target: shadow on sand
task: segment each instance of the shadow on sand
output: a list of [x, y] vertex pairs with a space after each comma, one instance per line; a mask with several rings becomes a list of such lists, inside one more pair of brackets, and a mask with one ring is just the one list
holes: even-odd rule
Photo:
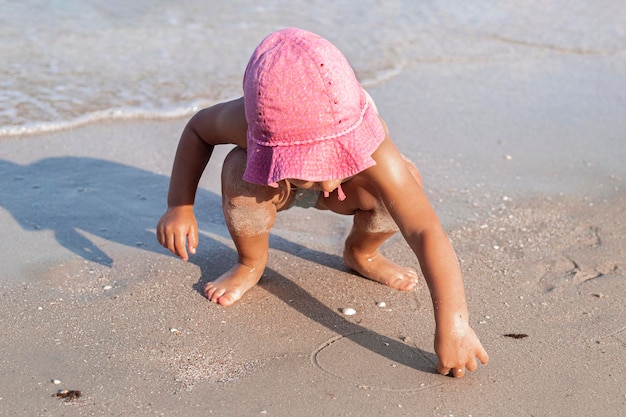
[[[28, 231], [51, 230], [59, 244], [83, 259], [110, 267], [114, 265], [114, 259], [90, 239], [90, 235], [120, 244], [162, 254], [170, 254], [156, 242], [154, 230], [157, 221], [165, 210], [165, 199], [169, 182], [169, 177], [133, 167], [101, 159], [78, 157], [54, 157], [40, 160], [30, 165], [24, 166], [0, 159], [0, 175], [2, 186], [0, 205], [10, 212], [23, 229]], [[340, 334], [369, 350], [403, 365], [425, 372], [433, 373], [436, 355], [411, 347], [413, 354], [407, 354], [407, 345], [382, 335], [376, 334], [357, 324], [348, 321], [287, 278], [268, 268], [265, 274], [271, 285], [261, 284], [266, 290], [307, 317]], [[228, 237], [221, 210], [221, 199], [219, 195], [199, 188], [195, 206], [208, 209], [196, 209], [199, 225], [223, 237]], [[272, 246], [292, 255], [346, 272], [341, 257], [313, 250], [274, 234], [271, 239]], [[191, 261], [200, 267], [202, 275], [195, 287], [200, 293], [205, 283], [218, 276], [221, 265], [214, 265], [209, 257], [195, 256]], [[235, 252], [205, 234], [200, 239], [212, 240], [203, 245], [222, 253], [232, 252], [232, 258], [236, 259]], [[364, 333], [370, 334], [374, 337], [355, 337]]]

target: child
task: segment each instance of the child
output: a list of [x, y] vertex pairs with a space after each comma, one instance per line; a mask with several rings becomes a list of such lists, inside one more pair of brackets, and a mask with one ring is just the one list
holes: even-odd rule
[[259, 281], [268, 260], [269, 237], [277, 212], [298, 205], [354, 216], [353, 228], [346, 240], [343, 256], [346, 265], [365, 277], [399, 290], [408, 291], [416, 286], [418, 275], [414, 269], [402, 267], [383, 257], [378, 251], [379, 246], [399, 229], [417, 257], [431, 293], [436, 321], [435, 350], [439, 357], [438, 372], [459, 377], [477, 368], [476, 357], [485, 365], [489, 358], [468, 322], [469, 316], [460, 269], [452, 247], [422, 189], [420, 175], [416, 167], [401, 155], [389, 137], [385, 123], [378, 115], [372, 101], [360, 85], [345, 57], [327, 40], [304, 30], [289, 28], [270, 34], [254, 51], [244, 74], [244, 97], [201, 110], [188, 123], [182, 134], [174, 162], [168, 197], [168, 209], [157, 225], [157, 238], [162, 245], [185, 260], [197, 250], [198, 230], [192, 207], [199, 180], [216, 144], [237, 144], [225, 159], [222, 172], [223, 209], [227, 226], [238, 252], [238, 262], [228, 271], [205, 286], [205, 294], [212, 302], [227, 306], [234, 303]]

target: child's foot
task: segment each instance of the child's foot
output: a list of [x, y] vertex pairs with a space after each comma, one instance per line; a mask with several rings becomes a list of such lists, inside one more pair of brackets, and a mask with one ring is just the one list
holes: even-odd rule
[[240, 299], [245, 293], [257, 284], [260, 279], [263, 272], [263, 268], [252, 268], [238, 263], [215, 280], [206, 284], [204, 288], [204, 294], [212, 302], [225, 306], [230, 306]]
[[404, 267], [392, 262], [377, 251], [371, 256], [357, 254], [353, 251], [345, 250], [343, 257], [347, 266], [366, 278], [375, 281], [392, 288], [403, 291], [409, 291], [416, 287], [419, 278], [415, 269]]

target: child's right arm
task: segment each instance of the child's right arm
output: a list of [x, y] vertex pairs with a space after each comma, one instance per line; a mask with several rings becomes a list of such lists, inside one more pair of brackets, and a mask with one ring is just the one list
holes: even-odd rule
[[159, 243], [184, 260], [188, 259], [187, 246], [190, 253], [195, 254], [198, 241], [198, 230], [193, 208], [197, 187], [203, 172], [211, 156], [214, 146], [218, 144], [233, 144], [245, 148], [247, 127], [242, 98], [219, 104], [200, 111], [190, 119], [183, 131], [175, 156], [171, 177], [167, 201], [168, 209], [158, 222], [156, 232]]

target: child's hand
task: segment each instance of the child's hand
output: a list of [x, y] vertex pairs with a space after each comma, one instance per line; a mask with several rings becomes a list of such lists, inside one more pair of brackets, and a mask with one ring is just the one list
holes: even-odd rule
[[435, 351], [439, 358], [439, 362], [437, 366], [437, 371], [444, 376], [450, 373], [455, 377], [459, 378], [465, 375], [465, 370], [474, 371], [477, 367], [476, 357], [480, 360], [482, 364], [487, 364], [489, 357], [474, 331], [467, 322], [456, 323], [451, 329], [442, 330], [438, 328], [435, 337]]
[[191, 254], [195, 254], [198, 241], [198, 228], [196, 219], [193, 210], [193, 206], [181, 206], [179, 207], [173, 207], [168, 209], [158, 222], [156, 231], [157, 239], [162, 246], [167, 248], [174, 254], [180, 256], [183, 260], [188, 261], [187, 246]]

